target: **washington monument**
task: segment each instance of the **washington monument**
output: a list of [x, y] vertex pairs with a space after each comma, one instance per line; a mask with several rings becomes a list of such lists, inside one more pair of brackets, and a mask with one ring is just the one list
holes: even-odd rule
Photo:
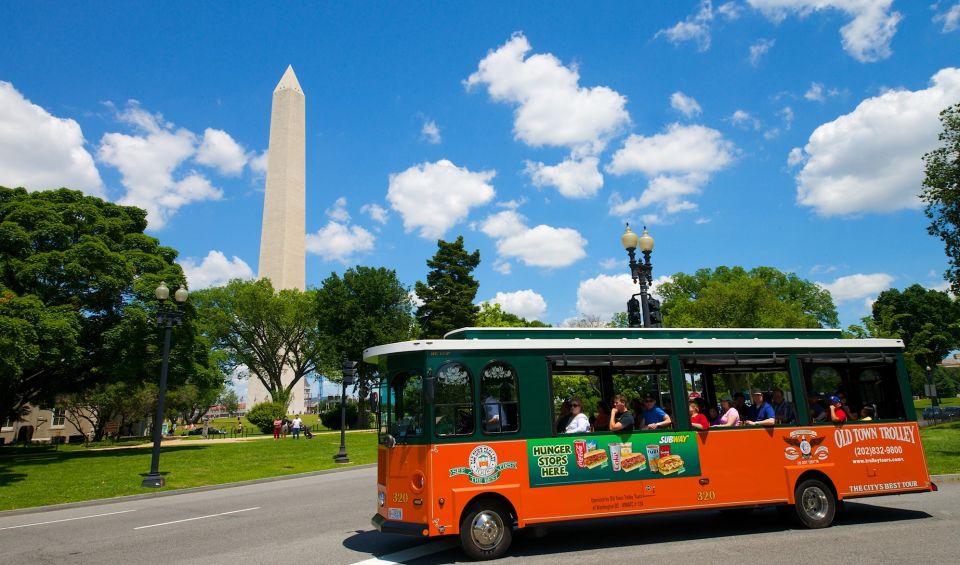
[[[268, 152], [268, 160], [259, 263], [259, 277], [270, 279], [275, 290], [296, 289], [303, 291], [305, 287], [305, 96], [291, 65], [288, 67], [273, 92]], [[271, 400], [269, 393], [257, 378], [249, 378], [247, 406]], [[304, 378], [302, 385], [293, 388], [288, 413], [304, 413], [307, 385]], [[281, 380], [286, 387], [294, 376], [285, 368]]]
[[268, 161], [259, 264], [259, 278], [270, 278], [275, 289], [305, 289], [305, 98], [292, 66], [288, 67], [273, 92], [268, 154]]

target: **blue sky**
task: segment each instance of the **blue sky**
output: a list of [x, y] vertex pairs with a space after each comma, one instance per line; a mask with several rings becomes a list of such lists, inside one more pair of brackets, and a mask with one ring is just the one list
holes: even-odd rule
[[479, 300], [497, 300], [509, 311], [555, 324], [583, 315], [606, 317], [624, 305], [632, 288], [619, 238], [625, 222], [648, 226], [657, 243], [653, 256], [655, 278], [717, 265], [773, 266], [823, 284], [833, 292], [844, 326], [858, 321], [880, 290], [917, 283], [943, 289], [944, 254], [941, 242], [929, 236], [919, 200], [923, 153], [937, 146], [938, 111], [960, 99], [960, 1], [739, 0], [730, 2], [539, 3], [535, 2], [417, 3], [107, 3], [3, 2], [0, 11], [6, 34], [0, 46], [0, 185], [42, 190], [63, 185], [150, 210], [151, 234], [179, 250], [194, 289], [257, 272], [271, 93], [289, 63], [307, 95], [307, 285], [318, 286], [326, 276], [357, 264], [394, 268], [407, 286], [423, 279], [438, 238], [465, 237], [466, 246], [481, 251]]

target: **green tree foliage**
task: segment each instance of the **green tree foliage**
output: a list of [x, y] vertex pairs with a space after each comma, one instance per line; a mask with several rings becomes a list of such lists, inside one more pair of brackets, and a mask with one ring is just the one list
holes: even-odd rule
[[[26, 404], [50, 403], [58, 393], [78, 392], [95, 383], [139, 381], [159, 374], [159, 331], [152, 322], [157, 306], [152, 292], [162, 279], [174, 288], [185, 281], [181, 269], [174, 261], [178, 253], [143, 233], [147, 224], [145, 211], [134, 207], [121, 206], [65, 189], [37, 192], [0, 187], [0, 418], [19, 418]], [[170, 373], [172, 386], [183, 382], [209, 366], [204, 347], [194, 347], [193, 312], [188, 306], [184, 326], [175, 331]]]
[[758, 267], [748, 271], [742, 268], [721, 266], [714, 269], [701, 269], [692, 275], [677, 272], [671, 281], [658, 286], [658, 293], [663, 299], [662, 307], [665, 327], [753, 327], [786, 328], [835, 327], [840, 323], [830, 293], [811, 282], [770, 267]]
[[[333, 430], [341, 430], [341, 413], [339, 403], [334, 406], [320, 415], [320, 422], [327, 428]], [[360, 422], [360, 418], [357, 401], [348, 401], [345, 405], [345, 420], [348, 429], [355, 429], [358, 427], [366, 428], [368, 426], [359, 426]]]
[[904, 341], [905, 355], [914, 393], [921, 393], [926, 379], [925, 366], [936, 367], [951, 351], [960, 347], [960, 303], [945, 292], [928, 289], [916, 284], [902, 291], [895, 289], [889, 289], [880, 293], [872, 308], [872, 318], [864, 319], [872, 337], [900, 338]]
[[273, 422], [278, 418], [283, 419], [286, 415], [286, 405], [278, 402], [264, 402], [256, 405], [251, 408], [246, 415], [247, 420], [265, 434], [271, 434], [273, 429]]
[[482, 302], [479, 307], [479, 310], [474, 321], [473, 325], [477, 327], [550, 327], [550, 325], [537, 320], [529, 321], [524, 318], [508, 312], [503, 311], [501, 305], [497, 303]]
[[[291, 392], [304, 376], [316, 369], [322, 345], [316, 324], [317, 314], [315, 291], [302, 292], [294, 289], [275, 292], [268, 278], [254, 281], [232, 280], [226, 286], [201, 290], [192, 295], [192, 301], [199, 312], [202, 322], [201, 331], [217, 351], [216, 361], [220, 366], [221, 374], [229, 374], [242, 365], [266, 387], [274, 401], [282, 402], [286, 406], [289, 402]], [[284, 385], [282, 378], [285, 366], [293, 376], [288, 384]]]
[[[317, 327], [323, 342], [323, 366], [320, 370], [334, 381], [341, 381], [341, 361], [343, 357], [361, 362], [364, 349], [376, 345], [408, 340], [414, 337], [415, 325], [408, 288], [403, 286], [392, 269], [357, 266], [346, 271], [341, 277], [334, 273], [324, 280], [316, 295]], [[375, 366], [359, 363], [360, 372], [356, 387], [358, 398], [367, 399]], [[367, 403], [361, 403], [360, 410], [365, 413]]]
[[218, 400], [218, 402], [227, 412], [231, 417], [239, 411], [240, 400], [234, 388], [230, 387], [226, 387]]
[[416, 315], [425, 338], [439, 338], [451, 330], [472, 325], [479, 310], [474, 303], [479, 284], [471, 274], [481, 261], [478, 249], [471, 254], [465, 250], [463, 237], [459, 236], [453, 244], [438, 239], [438, 252], [426, 263], [430, 270], [426, 283], [418, 281], [415, 285], [416, 296], [424, 303], [418, 309]]
[[940, 238], [944, 243], [949, 265], [944, 277], [949, 283], [954, 294], [960, 294], [960, 103], [943, 110], [940, 114], [943, 130], [938, 137], [942, 145], [936, 149], [924, 155], [925, 173], [921, 198], [926, 204], [925, 212], [931, 222], [928, 228], [929, 233]]

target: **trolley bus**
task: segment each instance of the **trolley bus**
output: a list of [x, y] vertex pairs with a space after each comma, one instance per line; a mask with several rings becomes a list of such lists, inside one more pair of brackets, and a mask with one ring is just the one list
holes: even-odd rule
[[[463, 328], [438, 339], [387, 344], [366, 349], [363, 360], [377, 364], [381, 376], [379, 398], [378, 507], [372, 521], [379, 531], [425, 537], [458, 535], [465, 552], [474, 560], [500, 557], [510, 545], [514, 529], [553, 522], [661, 512], [717, 508], [774, 506], [811, 529], [830, 526], [840, 501], [858, 497], [936, 490], [927, 469], [899, 339], [842, 339], [839, 329], [658, 329]], [[692, 405], [715, 408], [721, 398], [741, 410], [763, 411], [763, 403], [773, 403], [777, 416], [764, 425], [712, 426], [701, 431], [691, 426]], [[604, 420], [605, 403], [614, 397], [636, 410], [635, 428], [612, 431]], [[565, 433], [566, 404], [591, 417], [591, 428], [581, 433]], [[839, 423], [839, 402], [831, 412], [824, 399], [841, 400], [850, 418]]]

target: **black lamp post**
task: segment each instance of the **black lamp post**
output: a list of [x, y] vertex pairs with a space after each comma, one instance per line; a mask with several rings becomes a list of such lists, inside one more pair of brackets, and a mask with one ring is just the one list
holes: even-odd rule
[[939, 401], [936, 389], [935, 383], [932, 372], [932, 369], [929, 365], [925, 367], [928, 385], [928, 395], [931, 399], [931, 404], [934, 408], [939, 406]]
[[[628, 303], [628, 312], [630, 327], [660, 327], [659, 320], [651, 320], [651, 299], [648, 294], [649, 287], [652, 283], [652, 265], [650, 261], [650, 256], [654, 246], [654, 241], [644, 226], [643, 233], [638, 237], [631, 229], [627, 223], [625, 231], [621, 237], [621, 241], [629, 256], [629, 264], [633, 281], [640, 284], [640, 292], [632, 296]], [[637, 262], [635, 253], [638, 246], [642, 254], [643, 258], [642, 262]], [[640, 295], [639, 305], [636, 297]], [[659, 301], [655, 306], [659, 310]]]
[[[155, 291], [155, 296], [160, 303], [160, 307], [157, 317], [157, 323], [164, 326], [164, 341], [160, 384], [156, 415], [153, 426], [153, 447], [150, 473], [142, 482], [141, 487], [159, 488], [165, 486], [165, 480], [159, 473], [160, 446], [162, 438], [162, 424], [164, 420], [164, 404], [167, 385], [171, 331], [173, 326], [182, 324], [183, 313], [177, 309], [168, 306], [169, 289], [162, 281]], [[181, 285], [174, 294], [174, 301], [179, 304], [183, 304], [187, 300], [188, 292]]]
[[336, 464], [349, 464], [350, 462], [346, 452], [345, 443], [345, 430], [346, 424], [345, 415], [346, 387], [355, 383], [357, 375], [357, 362], [347, 360], [344, 354], [342, 369], [343, 378], [341, 402], [341, 435], [339, 452], [333, 457]]

